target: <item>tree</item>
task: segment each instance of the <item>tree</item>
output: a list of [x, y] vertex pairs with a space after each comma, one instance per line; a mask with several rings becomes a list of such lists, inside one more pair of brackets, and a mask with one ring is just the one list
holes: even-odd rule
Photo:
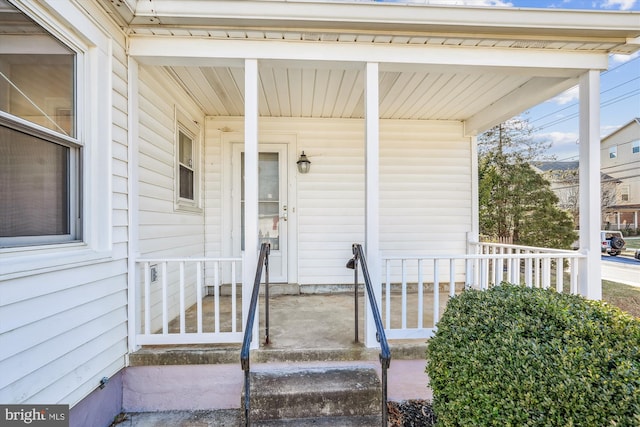
[[486, 131], [478, 137], [478, 153], [480, 158], [503, 158], [511, 163], [522, 162], [529, 162], [535, 159], [539, 160], [551, 158], [545, 153], [551, 146], [550, 142], [534, 138], [535, 129], [531, 125], [526, 117], [515, 117], [504, 122]]
[[526, 119], [518, 118], [506, 122], [491, 129], [479, 138], [479, 180], [480, 232], [486, 239], [507, 239], [516, 244], [547, 247], [569, 248], [572, 242], [577, 238], [570, 213], [557, 207], [559, 199], [552, 190], [549, 181], [533, 170], [527, 162], [543, 156], [549, 144], [536, 141], [533, 137], [533, 131]]
[[[556, 184], [556, 188], [554, 190], [559, 198], [558, 206], [562, 209], [570, 212], [576, 225], [579, 224], [579, 177], [577, 169], [560, 171], [552, 171], [548, 174]], [[601, 212], [605, 213], [609, 213], [609, 206], [615, 205], [616, 199], [616, 192], [619, 181], [605, 174], [601, 174], [600, 196], [601, 206]]]

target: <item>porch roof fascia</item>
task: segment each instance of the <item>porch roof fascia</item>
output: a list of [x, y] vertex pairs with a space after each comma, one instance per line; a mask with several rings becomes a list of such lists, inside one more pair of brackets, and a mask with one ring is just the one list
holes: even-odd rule
[[517, 40], [552, 40], [599, 41], [616, 44], [608, 50], [612, 53], [632, 53], [640, 49], [640, 13], [632, 12], [542, 9], [469, 7], [385, 3], [297, 1], [274, 1], [254, 0], [239, 2], [235, 1], [161, 0], [136, 2], [134, 11], [130, 0], [128, 7], [116, 9], [129, 27], [190, 27], [298, 30], [309, 31], [411, 34], [437, 34], [475, 38], [495, 37]]

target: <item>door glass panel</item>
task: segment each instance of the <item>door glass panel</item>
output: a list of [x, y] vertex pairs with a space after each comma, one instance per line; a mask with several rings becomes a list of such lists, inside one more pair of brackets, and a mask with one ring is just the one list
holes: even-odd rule
[[[279, 227], [280, 217], [279, 213], [280, 209], [279, 184], [280, 180], [279, 173], [279, 153], [259, 153], [259, 159], [258, 163], [259, 169], [258, 182], [259, 180], [258, 197], [258, 233], [259, 243], [271, 243], [271, 250], [280, 250], [280, 232]], [[245, 189], [244, 152], [241, 155], [241, 171], [242, 175], [241, 194], [241, 212], [242, 219], [241, 228], [242, 250], [244, 250], [245, 223], [244, 218], [244, 207]]]

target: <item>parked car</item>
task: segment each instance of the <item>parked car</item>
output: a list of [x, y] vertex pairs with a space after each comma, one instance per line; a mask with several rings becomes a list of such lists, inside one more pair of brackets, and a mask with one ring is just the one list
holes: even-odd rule
[[637, 249], [635, 252], [634, 258], [638, 260], [639, 262], [640, 260], [640, 249]]
[[624, 250], [625, 244], [622, 233], [620, 231], [602, 230], [600, 234], [601, 234], [601, 249], [603, 253], [607, 253], [612, 256], [616, 256]]

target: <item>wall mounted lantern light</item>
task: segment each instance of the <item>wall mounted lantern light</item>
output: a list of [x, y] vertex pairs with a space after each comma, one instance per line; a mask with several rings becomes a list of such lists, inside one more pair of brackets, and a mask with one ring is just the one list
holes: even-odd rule
[[304, 174], [308, 173], [310, 169], [310, 165], [311, 163], [308, 159], [304, 152], [303, 150], [297, 162], [297, 166], [299, 173]]

